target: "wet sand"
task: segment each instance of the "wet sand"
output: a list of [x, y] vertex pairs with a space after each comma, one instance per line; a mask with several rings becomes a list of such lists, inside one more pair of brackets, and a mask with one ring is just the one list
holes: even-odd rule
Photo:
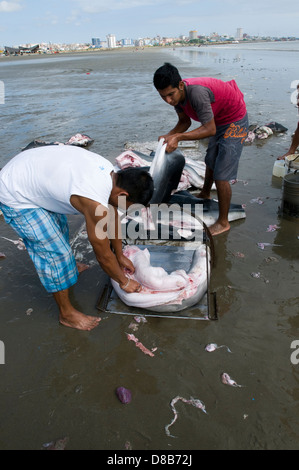
[[[45, 443], [68, 435], [67, 449], [138, 450], [253, 449], [298, 449], [299, 428], [297, 419], [299, 366], [291, 363], [291, 342], [298, 339], [298, 317], [299, 231], [298, 220], [282, 218], [277, 213], [282, 199], [281, 180], [271, 177], [275, 158], [287, 149], [291, 134], [296, 127], [296, 116], [288, 98], [290, 79], [281, 80], [282, 98], [277, 93], [277, 85], [271, 68], [272, 81], [254, 81], [255, 74], [246, 77], [246, 70], [239, 75], [247, 97], [250, 120], [260, 123], [275, 120], [287, 125], [289, 133], [246, 146], [241, 159], [237, 183], [233, 185], [233, 202], [246, 204], [247, 219], [232, 223], [230, 232], [215, 239], [216, 265], [212, 273], [211, 287], [217, 294], [219, 320], [215, 322], [150, 318], [134, 333], [147, 348], [157, 348], [154, 357], [145, 356], [127, 337], [132, 317], [104, 314], [99, 326], [91, 332], [81, 332], [58, 325], [58, 312], [52, 296], [45, 292], [26, 253], [8, 241], [0, 238], [0, 249], [7, 257], [0, 260], [0, 339], [5, 343], [5, 365], [0, 365], [0, 449], [39, 449]], [[184, 76], [194, 76], [199, 66], [167, 51], [104, 54], [99, 62], [91, 58], [70, 58], [0, 67], [7, 94], [5, 105], [1, 105], [2, 118], [0, 167], [34, 138], [64, 141], [79, 130], [96, 139], [92, 149], [112, 160], [121, 152], [126, 141], [152, 141], [176, 123], [172, 109], [164, 104], [151, 85], [153, 71], [166, 60], [175, 62]], [[96, 305], [101, 284], [105, 277], [88, 249], [84, 254], [84, 262], [92, 264], [91, 268], [81, 274], [78, 283], [72, 290], [72, 299], [78, 308], [89, 314], [98, 315]], [[198, 398], [205, 403], [207, 413], [181, 402], [177, 403], [178, 419], [170, 430], [177, 438], [166, 436], [165, 427], [174, 418], [169, 402], [177, 396]], [[119, 385], [132, 390], [132, 403], [123, 406], [114, 394]], [[220, 374], [225, 371], [243, 388], [235, 388], [221, 384]], [[211, 353], [205, 352], [205, 345], [212, 342], [229, 346], [232, 355], [223, 348]], [[0, 219], [0, 235], [15, 240], [17, 235]], [[80, 217], [70, 219], [71, 237], [75, 237], [82, 221]], [[220, 69], [210, 64], [199, 69], [217, 77]], [[279, 245], [258, 249], [259, 242]], [[278, 225], [276, 232], [267, 232], [268, 225]], [[200, 158], [204, 158], [205, 142], [200, 147]], [[249, 202], [262, 197], [263, 204]], [[233, 76], [235, 71], [230, 63], [229, 72]], [[255, 278], [250, 274], [258, 272], [261, 277]], [[229, 76], [223, 68], [223, 79]]]

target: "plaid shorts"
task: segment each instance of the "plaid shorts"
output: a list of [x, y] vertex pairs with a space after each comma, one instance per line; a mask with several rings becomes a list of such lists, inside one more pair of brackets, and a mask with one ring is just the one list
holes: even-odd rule
[[69, 243], [69, 232], [67, 219], [65, 215], [54, 213], [41, 208], [37, 209], [31, 209], [15, 210], [5, 205], [0, 202], [0, 208], [3, 213], [5, 221], [12, 226], [17, 233], [23, 240], [29, 255], [33, 262], [40, 279], [47, 292], [54, 293], [68, 288], [75, 284], [78, 278], [78, 272], [75, 259]]
[[206, 165], [213, 171], [213, 177], [214, 181], [228, 181], [236, 179], [238, 170], [239, 162], [243, 147], [248, 131], [248, 118], [247, 114], [241, 120], [227, 125], [217, 126], [216, 134], [210, 138], [205, 160]]

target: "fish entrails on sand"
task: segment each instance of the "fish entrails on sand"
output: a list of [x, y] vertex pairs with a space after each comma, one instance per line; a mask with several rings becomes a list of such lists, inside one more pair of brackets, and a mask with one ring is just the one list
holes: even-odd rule
[[178, 414], [175, 407], [175, 404], [180, 400], [187, 404], [189, 404], [197, 408], [202, 410], [205, 413], [207, 413], [205, 407], [204, 403], [201, 400], [190, 397], [190, 399], [186, 399], [180, 396], [178, 396], [171, 400], [170, 405], [174, 414], [174, 417], [170, 424], [166, 425], [165, 427], [165, 431], [168, 436], [172, 437], [176, 437], [177, 436], [173, 436], [170, 432], [169, 429], [176, 421], [178, 417]]

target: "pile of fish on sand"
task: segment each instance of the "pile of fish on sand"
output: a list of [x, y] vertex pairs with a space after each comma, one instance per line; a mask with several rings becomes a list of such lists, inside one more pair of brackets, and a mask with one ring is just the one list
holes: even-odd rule
[[[183, 170], [181, 176], [176, 192], [188, 189], [188, 188], [193, 187], [198, 189], [202, 189], [204, 182], [206, 167], [205, 162], [198, 160], [193, 159], [185, 156], [185, 165]], [[121, 153], [116, 159], [116, 164], [119, 169], [124, 169], [130, 167], [146, 167], [150, 166], [150, 161], [143, 158], [140, 153], [131, 149], [128, 149]], [[213, 184], [212, 189], [216, 190], [215, 184]]]
[[245, 142], [246, 144], [250, 144], [256, 139], [260, 140], [264, 140], [266, 139], [270, 136], [274, 134], [278, 134], [286, 132], [288, 129], [282, 125], [276, 122], [271, 122], [261, 126], [259, 126], [255, 124], [250, 126], [249, 125], [249, 130], [246, 140], [245, 138]]
[[85, 148], [89, 148], [94, 142], [94, 139], [93, 139], [87, 135], [79, 133], [77, 133], [68, 139], [68, 141], [64, 143], [56, 141], [52, 142], [43, 141], [43, 140], [36, 139], [31, 142], [25, 147], [21, 150], [24, 151], [33, 148], [42, 147], [40, 146], [59, 145], [68, 145], [77, 146]]

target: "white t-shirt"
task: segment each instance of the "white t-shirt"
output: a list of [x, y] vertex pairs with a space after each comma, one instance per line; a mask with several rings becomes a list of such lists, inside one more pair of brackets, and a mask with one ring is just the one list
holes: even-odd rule
[[103, 157], [80, 147], [61, 145], [54, 145], [30, 149], [22, 152], [9, 161], [0, 172], [0, 202], [14, 209], [41, 208], [63, 214], [75, 214], [79, 212], [70, 204], [70, 197], [75, 194], [94, 200], [107, 207], [112, 187], [112, 179], [110, 174], [113, 170], [113, 164]]

